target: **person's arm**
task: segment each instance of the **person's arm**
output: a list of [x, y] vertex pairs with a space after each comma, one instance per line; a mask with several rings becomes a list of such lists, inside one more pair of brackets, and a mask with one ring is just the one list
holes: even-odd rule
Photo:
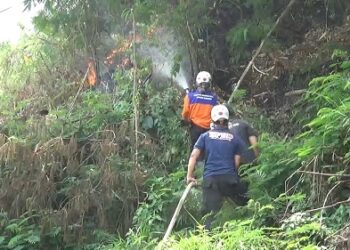
[[187, 121], [191, 120], [190, 119], [190, 106], [189, 97], [187, 94], [184, 99], [182, 114], [182, 118]]
[[248, 140], [250, 144], [250, 146], [253, 150], [256, 157], [259, 155], [258, 140], [258, 134], [256, 130], [254, 129], [247, 123], [246, 126], [247, 126], [247, 130]]
[[253, 150], [256, 157], [259, 155], [259, 150], [257, 141], [257, 137], [254, 135], [250, 136], [249, 137], [249, 142], [251, 146], [251, 147]]
[[191, 183], [189, 182], [195, 182], [196, 184], [196, 179], [195, 179], [193, 174], [195, 169], [195, 167], [197, 160], [199, 157], [201, 153], [201, 152], [198, 148], [194, 148], [190, 156], [188, 164], [187, 179], [187, 184]]
[[235, 143], [236, 150], [234, 156], [235, 165], [237, 170], [239, 169], [241, 161], [241, 155], [245, 147], [243, 142], [239, 137], [235, 137], [237, 138], [234, 138], [236, 145]]
[[235, 162], [235, 166], [237, 170], [239, 169], [240, 165], [240, 157], [241, 159], [240, 155], [236, 154], [234, 157]]

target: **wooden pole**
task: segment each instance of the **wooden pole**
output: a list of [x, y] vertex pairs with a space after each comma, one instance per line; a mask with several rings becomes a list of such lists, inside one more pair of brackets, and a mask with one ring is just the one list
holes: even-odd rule
[[286, 14], [294, 3], [297, 1], [295, 0], [291, 0], [285, 9], [281, 14], [277, 20], [264, 39], [262, 40], [260, 45], [254, 54], [251, 60], [245, 69], [239, 80], [232, 93], [228, 101], [228, 103], [231, 103], [233, 100], [235, 91], [237, 91], [237, 90], [241, 84], [244, 78], [248, 72], [254, 61], [256, 57], [257, 57], [261, 50], [264, 45], [265, 42], [270, 36], [275, 29]]
[[162, 240], [161, 245], [162, 246], [168, 239], [174, 226], [177, 219], [179, 215], [179, 213], [189, 192], [192, 187], [193, 187], [194, 183], [195, 182], [192, 182], [188, 184], [184, 192], [183, 193], [181, 198], [178, 204], [171, 220], [169, 224], [165, 234]]

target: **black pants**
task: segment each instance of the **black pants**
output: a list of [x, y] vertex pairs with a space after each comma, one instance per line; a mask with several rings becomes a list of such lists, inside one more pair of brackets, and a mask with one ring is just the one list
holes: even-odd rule
[[205, 228], [210, 229], [213, 220], [215, 215], [221, 208], [225, 197], [229, 198], [233, 201], [240, 206], [246, 205], [249, 199], [248, 196], [248, 188], [245, 184], [240, 181], [238, 176], [226, 175], [218, 175], [216, 176], [208, 176], [203, 179], [203, 215], [208, 215], [205, 221]]
[[190, 129], [191, 145], [190, 152], [192, 152], [194, 146], [201, 134], [204, 133], [210, 129], [203, 128], [196, 125], [192, 124]]

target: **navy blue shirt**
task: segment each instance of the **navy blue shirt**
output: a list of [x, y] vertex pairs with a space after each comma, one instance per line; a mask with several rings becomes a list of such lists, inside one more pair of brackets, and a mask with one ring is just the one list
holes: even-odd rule
[[244, 145], [240, 138], [234, 135], [230, 132], [228, 128], [221, 128], [217, 127], [201, 135], [197, 141], [194, 147], [200, 150], [205, 153], [205, 158], [204, 177], [216, 175], [221, 175], [225, 174], [232, 175], [237, 175], [237, 172], [234, 159], [234, 155], [238, 155]]

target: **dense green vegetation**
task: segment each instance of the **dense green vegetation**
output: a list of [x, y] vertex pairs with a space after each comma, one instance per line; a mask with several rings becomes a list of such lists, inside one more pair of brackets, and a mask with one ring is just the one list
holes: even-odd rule
[[[302, 107], [308, 106], [311, 110], [310, 117], [304, 123], [305, 131], [291, 138], [283, 140], [267, 132], [262, 134], [260, 144], [263, 151], [256, 166], [246, 166], [240, 174], [250, 183], [251, 200], [246, 208], [235, 207], [228, 203], [218, 216], [216, 223], [218, 228], [209, 234], [203, 230], [198, 215], [192, 213], [193, 204], [198, 204], [198, 190], [194, 191], [189, 201], [186, 205], [185, 212], [193, 217], [193, 225], [189, 229], [175, 233], [169, 244], [172, 249], [251, 249], [257, 246], [261, 249], [317, 249], [322, 246], [331, 248], [333, 233], [343, 227], [349, 219], [347, 182], [348, 178], [346, 166], [349, 148], [347, 136], [349, 118], [348, 114], [350, 105], [346, 104], [349, 73], [348, 60], [331, 65], [340, 67], [340, 72], [335, 72], [328, 76], [318, 77], [311, 81], [308, 91], [296, 109], [302, 111]], [[161, 225], [163, 216], [158, 217], [161, 221], [143, 224], [153, 218], [157, 218], [159, 210], [153, 207], [162, 207], [174, 198], [172, 192], [158, 199], [151, 195], [145, 204], [141, 206], [136, 214], [134, 228], [129, 234], [126, 242], [116, 244], [114, 249], [135, 249], [145, 247], [154, 248], [157, 242], [153, 240]], [[167, 190], [170, 184], [166, 182], [156, 190]], [[173, 174], [168, 181], [176, 184]], [[145, 217], [147, 213], [151, 218], [138, 220]]]
[[[249, 185], [251, 199], [246, 207], [237, 207], [228, 201], [216, 217], [213, 232], [203, 230], [201, 214], [201, 189], [199, 185], [191, 191], [170, 239], [164, 246], [159, 244], [185, 186], [185, 170], [188, 154], [188, 136], [186, 128], [179, 125], [183, 91], [168, 79], [156, 85], [149, 77], [154, 62], [139, 55], [137, 51], [145, 41], [161, 45], [162, 38], [149, 35], [160, 27], [178, 37], [190, 58], [192, 68], [206, 68], [215, 73], [213, 78], [227, 81], [230, 86], [218, 83], [214, 86], [222, 99], [230, 95], [233, 81], [244, 70], [239, 65], [246, 62], [288, 1], [257, 0], [241, 1], [120, 1], [100, 0], [88, 1], [24, 0], [28, 8], [37, 3], [44, 3], [44, 10], [34, 19], [38, 34], [23, 37], [17, 45], [0, 43], [0, 249], [275, 249], [328, 249], [346, 247], [348, 222], [350, 218], [349, 200], [350, 124], [350, 48], [346, 46], [347, 36], [324, 43], [317, 59], [302, 53], [307, 45], [294, 54], [306, 56], [303, 63], [290, 62], [291, 67], [283, 66], [272, 54], [293, 48], [300, 35], [288, 25], [290, 21], [323, 24], [313, 13], [324, 13], [328, 24], [341, 27], [349, 7], [347, 1], [326, 1], [326, 6], [321, 8], [318, 0], [300, 2], [267, 43], [262, 54], [271, 56], [276, 65], [257, 77], [255, 69], [248, 78], [250, 83], [236, 93], [232, 107], [259, 130], [261, 154], [256, 164], [241, 167], [240, 174]], [[103, 61], [112, 49], [124, 48], [115, 58], [113, 79], [117, 87], [111, 92], [99, 91], [97, 87], [87, 86], [88, 58], [94, 58], [96, 71], [101, 77], [104, 68]], [[272, 101], [268, 99], [251, 101], [257, 90], [277, 93]], [[175, 58], [170, 58], [173, 77], [180, 69], [181, 51], [174, 51]], [[303, 95], [288, 99], [284, 96], [284, 92], [302, 87], [305, 91]], [[126, 56], [132, 61], [132, 67], [121, 67], [119, 62]], [[268, 59], [262, 63], [257, 60], [256, 66], [270, 66]], [[142, 41], [134, 35], [135, 28]], [[198, 178], [202, 170], [199, 166], [197, 172]], [[282, 32], [287, 29], [287, 36]]]

